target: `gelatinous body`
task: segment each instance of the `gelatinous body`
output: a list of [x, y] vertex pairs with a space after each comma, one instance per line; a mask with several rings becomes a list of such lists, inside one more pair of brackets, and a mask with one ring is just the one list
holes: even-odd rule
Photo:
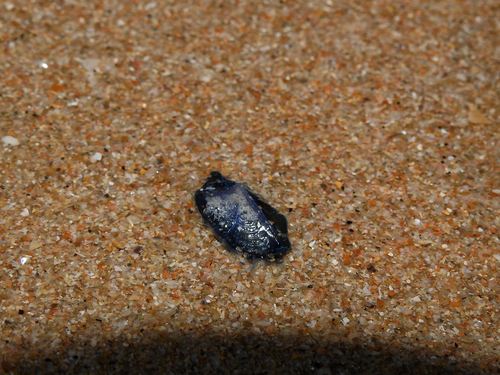
[[287, 221], [284, 215], [280, 214], [277, 210], [265, 202], [247, 186], [224, 177], [219, 171], [213, 171], [202, 188], [195, 192], [195, 203], [205, 222], [214, 232], [218, 240], [224, 244], [231, 251], [241, 252], [248, 259], [263, 259], [270, 262], [279, 261], [291, 247], [287, 234]]

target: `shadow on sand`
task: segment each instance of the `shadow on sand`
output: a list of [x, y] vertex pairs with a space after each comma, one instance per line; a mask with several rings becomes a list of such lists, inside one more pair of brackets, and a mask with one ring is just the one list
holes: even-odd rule
[[431, 349], [427, 350], [420, 348], [411, 351], [393, 346], [383, 346], [372, 340], [364, 342], [361, 340], [355, 344], [320, 340], [310, 336], [277, 336], [248, 334], [225, 337], [215, 334], [207, 335], [188, 333], [166, 334], [152, 332], [144, 335], [138, 343], [129, 343], [120, 340], [99, 342], [93, 346], [88, 342], [67, 341], [64, 347], [49, 350], [39, 347], [39, 357], [18, 359], [4, 357], [2, 366], [5, 373], [40, 374], [238, 374], [455, 374], [493, 374], [499, 367], [497, 362], [468, 363], [462, 360], [460, 353], [437, 356]]

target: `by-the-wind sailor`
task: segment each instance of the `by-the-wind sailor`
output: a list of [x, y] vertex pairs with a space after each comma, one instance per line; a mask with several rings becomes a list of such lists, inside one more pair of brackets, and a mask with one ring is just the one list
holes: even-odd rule
[[215, 233], [218, 240], [224, 244], [228, 250], [242, 253], [248, 260], [261, 259], [269, 262], [280, 261], [291, 246], [287, 233], [287, 222], [286, 218], [245, 185], [224, 177], [219, 171], [213, 171], [202, 188], [195, 192], [195, 203], [205, 222]]

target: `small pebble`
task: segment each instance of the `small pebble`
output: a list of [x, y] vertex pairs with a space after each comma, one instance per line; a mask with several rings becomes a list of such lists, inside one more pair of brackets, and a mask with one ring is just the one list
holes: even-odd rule
[[12, 136], [5, 136], [3, 137], [2, 138], [2, 142], [7, 146], [18, 146], [20, 143], [20, 141], [16, 138]]
[[93, 160], [98, 161], [102, 160], [102, 154], [98, 152], [96, 152], [92, 157]]

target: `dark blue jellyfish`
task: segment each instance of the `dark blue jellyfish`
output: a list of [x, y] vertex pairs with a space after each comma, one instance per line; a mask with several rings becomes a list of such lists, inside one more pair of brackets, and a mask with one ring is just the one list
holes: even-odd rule
[[263, 259], [268, 262], [276, 262], [281, 260], [291, 246], [287, 233], [287, 222], [286, 218], [245, 185], [226, 178], [219, 171], [213, 171], [202, 188], [195, 192], [195, 203], [206, 224], [213, 230], [218, 240], [225, 245], [229, 251], [241, 253], [249, 260]]

